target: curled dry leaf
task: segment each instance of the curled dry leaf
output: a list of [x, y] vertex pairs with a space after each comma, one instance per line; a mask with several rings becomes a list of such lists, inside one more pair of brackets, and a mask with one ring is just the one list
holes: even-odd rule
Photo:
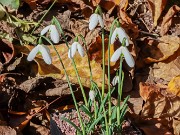
[[[38, 70], [37, 74], [44, 76], [49, 76], [61, 79], [66, 80], [66, 78], [64, 74], [64, 71], [61, 64], [60, 65], [59, 59], [55, 51], [52, 46], [49, 46], [50, 51], [52, 58], [52, 64], [47, 66], [43, 60], [41, 55], [37, 55], [35, 59], [35, 63], [36, 62], [38, 66]], [[89, 87], [90, 85], [90, 72], [88, 64], [88, 59], [86, 54], [84, 57], [82, 57], [77, 53], [76, 52], [74, 59], [83, 85]], [[57, 50], [61, 57], [67, 72], [69, 76], [72, 83], [78, 83], [76, 75], [71, 59], [68, 58], [68, 49], [65, 44], [60, 44], [62, 45], [57, 45], [55, 46]], [[98, 63], [93, 60], [89, 63], [91, 63], [92, 72], [93, 76], [93, 80], [99, 85], [97, 86], [101, 86], [102, 80], [102, 71], [101, 64]], [[17, 50], [20, 54], [21, 52], [27, 54], [31, 51], [33, 47], [28, 45], [24, 46], [21, 46], [17, 47]], [[31, 70], [35, 70], [37, 69], [33, 69]]]
[[146, 47], [144, 51], [145, 53], [146, 51], [146, 55], [151, 55], [149, 56], [148, 57], [144, 59], [146, 63], [158, 62], [166, 60], [168, 58], [173, 55], [177, 55], [176, 54], [180, 48], [180, 38], [175, 36], [164, 36], [159, 38], [159, 42], [157, 42], [153, 40], [154, 41], [150, 40], [149, 41], [149, 46]]
[[168, 92], [170, 92], [180, 97], [180, 76], [177, 76], [171, 80], [168, 85], [168, 90], [167, 88]]
[[142, 110], [141, 116], [145, 117], [156, 118], [163, 118], [163, 119], [175, 117], [180, 117], [180, 112], [179, 107], [180, 101], [180, 97], [175, 96], [167, 94], [164, 89], [162, 89], [156, 85], [152, 85], [145, 83], [140, 87], [140, 93], [145, 93], [145, 97], [143, 94], [143, 99], [145, 99], [145, 103]]
[[[174, 58], [175, 56], [174, 60], [172, 56], [172, 58], [170, 62], [168, 60], [166, 63], [166, 60], [163, 64], [163, 62], [155, 63], [152, 68], [152, 76], [156, 78], [161, 78], [166, 81], [170, 81], [172, 78], [180, 75], [180, 59], [180, 54], [178, 54], [179, 56], [176, 56], [175, 54]], [[180, 53], [180, 51], [178, 52]]]
[[152, 12], [154, 23], [154, 27], [157, 26], [157, 22], [160, 16], [166, 5], [167, 0], [148, 0], [148, 2]]
[[13, 58], [14, 54], [14, 48], [13, 44], [8, 41], [8, 40], [3, 39], [1, 40], [0, 41], [0, 54], [1, 62], [2, 64], [6, 64], [9, 63], [12, 58]]
[[160, 34], [161, 36], [165, 35], [168, 31], [172, 23], [173, 16], [178, 12], [180, 11], [180, 7], [176, 5], [173, 5], [168, 11], [167, 13], [163, 19], [161, 26]]
[[14, 130], [16, 129], [14, 129], [9, 126], [0, 126], [0, 134], [3, 135], [17, 135], [17, 132]]

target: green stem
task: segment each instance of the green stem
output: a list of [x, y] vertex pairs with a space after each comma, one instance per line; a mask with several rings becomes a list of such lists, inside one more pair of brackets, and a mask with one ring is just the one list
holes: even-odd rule
[[[85, 94], [84, 89], [82, 85], [80, 77], [78, 73], [78, 72], [74, 59], [72, 58], [73, 67], [74, 67], [76, 75], [78, 79], [78, 82], [80, 86], [81, 90], [84, 100], [86, 106], [88, 107], [88, 104], [87, 99]], [[67, 41], [65, 37], [65, 35], [61, 26], [61, 25], [58, 20], [54, 17], [53, 16], [53, 21], [57, 27], [64, 40], [67, 47], [69, 50], [69, 46]]]
[[117, 20], [118, 19], [115, 19], [112, 24], [110, 29], [110, 33], [108, 41], [108, 94], [109, 92], [108, 99], [108, 109], [109, 121], [109, 125], [111, 125], [112, 124], [111, 115], [112, 114], [111, 109], [111, 94], [110, 90], [111, 92], [110, 79], [110, 51], [111, 39], [113, 31], [114, 25], [116, 24]]
[[103, 67], [102, 65], [103, 70], [102, 77], [102, 100], [104, 98], [105, 86], [105, 49], [104, 36], [104, 28], [102, 28], [102, 63]]
[[[80, 86], [81, 90], [84, 100], [86, 106], [88, 106], [87, 98], [86, 97], [84, 89], [82, 85], [80, 77], [74, 60], [72, 57], [73, 68], [74, 66], [75, 71], [78, 81], [78, 82]], [[69, 50], [69, 46], [64, 34], [63, 32], [62, 34], [63, 38], [66, 44], [66, 45], [68, 48]]]
[[61, 64], [63, 68], [67, 81], [71, 92], [72, 96], [75, 106], [76, 110], [77, 110], [78, 116], [80, 123], [83, 134], [84, 135], [85, 135], [85, 131], [84, 124], [83, 124], [81, 116], [79, 110], [75, 96], [73, 91], [72, 86], [70, 82], [70, 80], [64, 65], [62, 60], [57, 50], [53, 44], [51, 42], [51, 41], [46, 38], [47, 37], [41, 36], [50, 43], [53, 47], [54, 51], [55, 50]]
[[[102, 83], [102, 99], [101, 99], [102, 101], [104, 97], [105, 87], [105, 50], [104, 35], [104, 28], [102, 28], [102, 60], [103, 68]], [[109, 135], [109, 128], [107, 119], [106, 112], [105, 108], [103, 107], [104, 116], [105, 120], [106, 130], [106, 135]]]
[[33, 34], [36, 29], [42, 21], [47, 14], [53, 6], [57, 0], [54, 0], [54, 1], [46, 12], [41, 18], [38, 22], [38, 23], [34, 28], [31, 33], [31, 36]]
[[121, 78], [122, 74], [122, 68], [123, 56], [121, 53], [120, 60], [119, 74], [118, 92], [118, 99], [117, 112], [117, 121], [118, 127], [119, 127], [121, 123], [119, 122], [121, 122], [120, 119], [120, 105], [122, 93], [122, 90], [123, 80], [121, 79], [122, 77]]
[[90, 59], [88, 54], [89, 54], [87, 47], [87, 46], [86, 42], [84, 38], [81, 34], [77, 35], [80, 36], [83, 41], [83, 42], [85, 46], [86, 52], [88, 59], [88, 64], [90, 72], [90, 81], [92, 82], [93, 81], [92, 70], [90, 63]]

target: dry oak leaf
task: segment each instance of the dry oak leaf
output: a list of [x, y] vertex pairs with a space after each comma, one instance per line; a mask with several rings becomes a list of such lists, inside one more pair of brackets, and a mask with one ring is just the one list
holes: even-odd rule
[[176, 36], [172, 36], [168, 35], [166, 36], [164, 36], [159, 38], [159, 42], [158, 43], [155, 41], [148, 41], [150, 42], [154, 42], [149, 44], [153, 44], [151, 45], [144, 50], [148, 52], [150, 56], [144, 59], [146, 63], [158, 62], [166, 60], [166, 59], [175, 54], [178, 50], [179, 48], [180, 50], [180, 38]]
[[[35, 62], [36, 62], [38, 66], [38, 70], [37, 74], [41, 75], [42, 76], [46, 76], [53, 77], [61, 79], [66, 80], [66, 77], [63, 69], [61, 63], [60, 65], [59, 59], [55, 51], [52, 46], [48, 46], [50, 50], [50, 52], [52, 59], [52, 64], [50, 65], [45, 64], [45, 63], [40, 54], [36, 55]], [[90, 72], [89, 68], [87, 55], [86, 55], [83, 57], [82, 57], [77, 53], [76, 52], [74, 59], [79, 74], [81, 79], [82, 85], [89, 87], [90, 85]], [[60, 44], [55, 46], [57, 50], [60, 55], [70, 79], [72, 83], [78, 84], [78, 79], [77, 81], [76, 73], [73, 66], [72, 61], [72, 60], [68, 58], [68, 49], [65, 44]], [[98, 63], [93, 60], [90, 61], [93, 76], [93, 80], [99, 85], [97, 86], [101, 86], [102, 82], [102, 71], [101, 64]], [[33, 47], [29, 45], [24, 45], [26, 46], [20, 46], [15, 49], [21, 53], [28, 54], [32, 49]], [[34, 73], [35, 71], [36, 73], [36, 69], [32, 69]]]
[[171, 26], [172, 22], [172, 19], [175, 14], [180, 11], [180, 7], [176, 6], [178, 5], [173, 5], [169, 10], [165, 16], [164, 18], [163, 16], [163, 20], [161, 26], [160, 34], [161, 36], [165, 35], [168, 31], [170, 26]]
[[155, 63], [152, 68], [152, 76], [156, 78], [163, 78], [163, 80], [168, 81], [170, 81], [172, 78], [180, 75], [180, 52], [179, 50], [177, 55], [179, 56], [174, 55], [176, 56], [173, 56], [177, 58], [173, 59], [175, 60], [171, 59], [168, 61], [163, 62]]
[[157, 26], [157, 22], [160, 16], [166, 5], [167, 1], [168, 0], [148, 0], [148, 2], [152, 12], [154, 23], [154, 27]]
[[164, 91], [166, 90], [163, 90], [157, 86], [155, 85], [151, 85], [147, 83], [143, 83], [145, 84], [141, 87], [140, 88], [140, 93], [146, 93], [146, 90], [149, 89], [151, 90], [147, 95], [145, 103], [142, 110], [141, 116], [145, 117], [156, 118], [161, 118], [165, 119], [171, 117], [180, 117], [180, 112], [179, 107], [180, 101], [180, 97], [172, 95], [164, 94], [165, 93]]
[[177, 76], [171, 80], [168, 85], [168, 90], [167, 88], [168, 92], [170, 92], [180, 97], [180, 76]]

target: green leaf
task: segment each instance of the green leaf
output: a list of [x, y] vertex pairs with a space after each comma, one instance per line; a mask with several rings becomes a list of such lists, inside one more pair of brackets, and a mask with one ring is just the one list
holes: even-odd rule
[[91, 119], [92, 115], [91, 112], [89, 110], [85, 105], [81, 105], [80, 108], [83, 112], [85, 112]]
[[68, 119], [64, 117], [61, 117], [61, 120], [63, 120], [70, 124], [72, 126], [77, 130], [77, 132], [81, 133], [80, 129], [72, 122]]
[[14, 9], [18, 9], [20, 4], [20, 1], [18, 0], [1, 0], [0, 3], [4, 6], [9, 6]]
[[93, 122], [89, 128], [88, 133], [92, 130], [97, 123], [104, 117], [102, 116], [99, 117]]
[[130, 97], [131, 96], [127, 96], [124, 100], [122, 106], [121, 104], [120, 111], [122, 109], [127, 102]]

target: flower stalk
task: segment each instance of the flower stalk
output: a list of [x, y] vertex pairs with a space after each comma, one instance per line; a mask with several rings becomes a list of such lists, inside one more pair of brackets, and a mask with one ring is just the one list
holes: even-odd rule
[[84, 125], [82, 121], [82, 120], [78, 106], [75, 96], [73, 91], [72, 86], [70, 82], [70, 80], [64, 65], [62, 60], [56, 48], [51, 42], [50, 40], [43, 36], [42, 37], [51, 44], [56, 53], [63, 68], [67, 81], [72, 95], [73, 101], [74, 101], [75, 107], [77, 111], [78, 116], [80, 123], [81, 129], [83, 133], [83, 135], [85, 135], [85, 130]]

